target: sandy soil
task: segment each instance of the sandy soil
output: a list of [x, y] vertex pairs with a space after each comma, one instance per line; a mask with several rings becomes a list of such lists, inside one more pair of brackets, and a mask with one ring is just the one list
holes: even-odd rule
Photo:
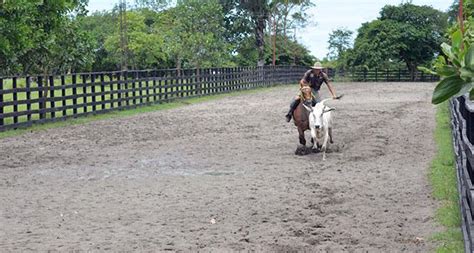
[[431, 196], [427, 176], [429, 164], [435, 151], [432, 135], [434, 127], [434, 107], [429, 103], [432, 84], [414, 83], [365, 83], [347, 84], [335, 83], [337, 90], [345, 95], [343, 100], [330, 102], [336, 108], [334, 134], [336, 152], [329, 153], [324, 163], [320, 154], [293, 155], [299, 141], [295, 126], [284, 121], [289, 101], [295, 93], [295, 87], [279, 87], [255, 94], [240, 95], [179, 108], [43, 131], [0, 140], [0, 251], [92, 250], [159, 251], [227, 251], [250, 250], [271, 252], [306, 251], [319, 252], [427, 252], [435, 246], [428, 239], [432, 233], [439, 230], [433, 218], [437, 204]]

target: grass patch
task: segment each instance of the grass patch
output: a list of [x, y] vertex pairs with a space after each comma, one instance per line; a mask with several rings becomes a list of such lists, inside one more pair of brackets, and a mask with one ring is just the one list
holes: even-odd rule
[[34, 125], [30, 127], [13, 130], [8, 130], [0, 133], [0, 139], [3, 138], [20, 135], [27, 133], [39, 131], [48, 129], [68, 126], [73, 125], [82, 124], [98, 120], [117, 118], [143, 113], [161, 110], [171, 109], [186, 105], [200, 103], [212, 100], [225, 98], [228, 97], [262, 92], [280, 88], [285, 85], [279, 85], [272, 87], [260, 87], [247, 90], [235, 91], [228, 93], [191, 98], [186, 99], [186, 98], [181, 99], [168, 103], [157, 104], [146, 106], [141, 106], [133, 109], [112, 111], [104, 114], [91, 115], [87, 116], [78, 116], [78, 118], [72, 118], [64, 121], [40, 124]]
[[463, 238], [461, 230], [461, 220], [459, 202], [459, 195], [457, 189], [457, 182], [455, 164], [455, 158], [453, 148], [448, 103], [445, 102], [437, 107], [436, 118], [436, 127], [434, 135], [437, 148], [437, 153], [431, 165], [430, 178], [433, 190], [433, 196], [441, 202], [441, 206], [436, 212], [436, 218], [438, 222], [444, 226], [445, 230], [433, 236], [433, 240], [439, 244], [435, 252], [443, 253], [460, 252], [464, 252], [464, 247]]

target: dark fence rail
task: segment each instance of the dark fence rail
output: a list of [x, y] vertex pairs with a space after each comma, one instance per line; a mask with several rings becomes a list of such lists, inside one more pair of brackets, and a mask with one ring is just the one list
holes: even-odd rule
[[73, 117], [131, 108], [144, 105], [169, 102], [181, 98], [187, 98], [217, 94], [282, 84], [297, 83], [307, 68], [298, 66], [266, 66], [259, 67], [212, 68], [202, 69], [172, 69], [102, 72], [61, 75], [14, 77], [0, 77], [0, 131], [29, 126], [33, 124], [63, 120]]
[[474, 252], [474, 225], [473, 221], [474, 217], [474, 148], [474, 103], [470, 101], [468, 97], [463, 96], [451, 100], [450, 107], [451, 108], [454, 151], [456, 156], [456, 164], [458, 184], [458, 191], [460, 195], [460, 201], [462, 221], [462, 229], [465, 245], [465, 252]]
[[377, 68], [373, 69], [358, 68], [356, 69], [347, 70], [339, 69], [328, 69], [327, 72], [330, 78], [336, 81], [368, 82], [432, 82], [439, 81], [439, 77], [435, 75], [427, 74], [423, 72], [419, 71], [414, 72], [413, 77], [408, 70], [404, 69], [381, 69]]

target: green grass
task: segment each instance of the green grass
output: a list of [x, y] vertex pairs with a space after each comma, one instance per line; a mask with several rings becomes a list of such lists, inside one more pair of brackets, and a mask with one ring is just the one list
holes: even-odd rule
[[267, 91], [281, 87], [283, 86], [281, 85], [273, 87], [262, 87], [228, 93], [191, 98], [187, 98], [181, 99], [168, 103], [157, 104], [146, 106], [142, 106], [132, 109], [118, 111], [114, 111], [103, 114], [85, 116], [78, 116], [78, 118], [72, 118], [65, 121], [33, 125], [32, 127], [11, 130], [0, 132], [0, 139], [13, 136], [21, 135], [26, 133], [39, 131], [47, 129], [87, 123], [92, 121], [123, 117], [142, 113], [175, 108], [186, 105], [200, 103], [212, 100], [226, 98], [226, 97], [257, 93], [264, 91]]
[[464, 252], [463, 236], [461, 230], [461, 220], [459, 202], [459, 195], [457, 189], [457, 183], [456, 172], [451, 132], [449, 111], [447, 103], [443, 103], [437, 107], [436, 118], [436, 127], [434, 135], [437, 147], [437, 153], [431, 165], [430, 178], [433, 190], [433, 196], [441, 202], [441, 206], [436, 212], [436, 218], [439, 223], [443, 225], [444, 231], [437, 233], [433, 236], [433, 240], [438, 243], [438, 247], [435, 251], [441, 253]]

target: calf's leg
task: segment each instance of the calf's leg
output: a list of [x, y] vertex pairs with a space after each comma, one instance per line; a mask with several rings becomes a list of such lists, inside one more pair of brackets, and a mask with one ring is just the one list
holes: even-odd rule
[[324, 130], [324, 137], [322, 147], [323, 156], [323, 160], [327, 159], [326, 158], [326, 152], [327, 144], [329, 136], [329, 132], [328, 129], [324, 129], [323, 132]]
[[332, 133], [332, 128], [330, 128], [328, 129], [329, 137], [329, 141], [332, 145], [334, 143]]

